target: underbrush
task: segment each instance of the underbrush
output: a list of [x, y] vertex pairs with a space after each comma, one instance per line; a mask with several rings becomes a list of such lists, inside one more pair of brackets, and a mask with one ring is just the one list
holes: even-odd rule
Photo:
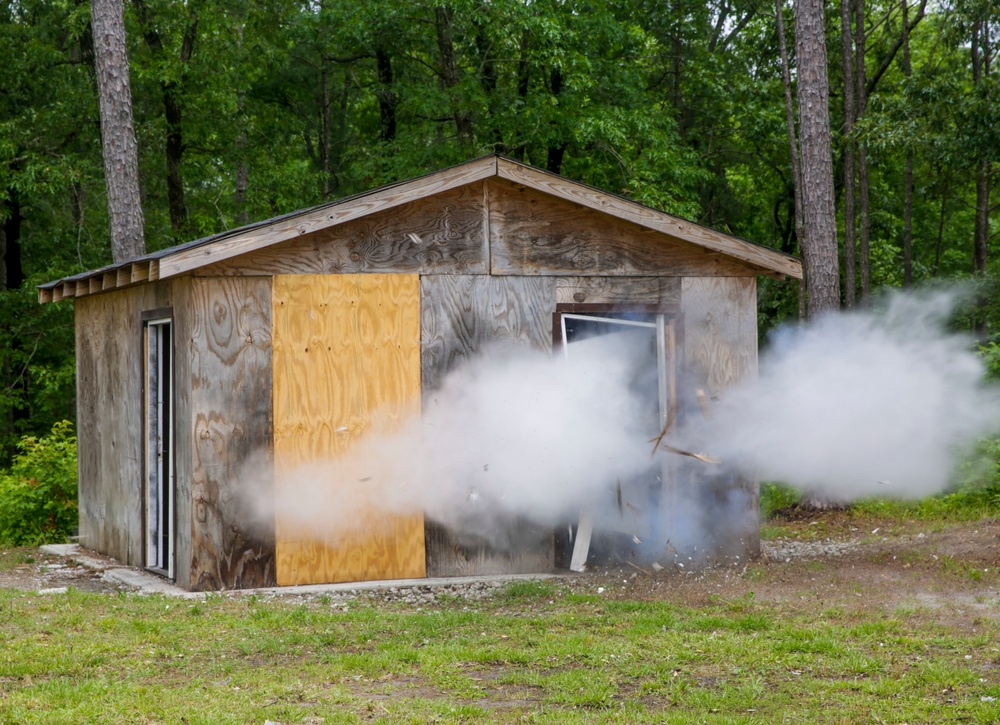
[[25, 436], [18, 442], [18, 450], [9, 469], [0, 471], [0, 544], [14, 546], [65, 541], [76, 526], [78, 518], [77, 497], [77, 443], [71, 421], [62, 421], [54, 425], [49, 435], [41, 437]]

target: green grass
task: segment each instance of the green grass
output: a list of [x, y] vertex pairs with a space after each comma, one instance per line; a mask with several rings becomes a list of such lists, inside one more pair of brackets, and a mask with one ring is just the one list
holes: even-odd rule
[[698, 607], [670, 601], [615, 600], [570, 590], [551, 582], [518, 582], [483, 602], [444, 601], [420, 610], [359, 600], [347, 608], [318, 599], [306, 604], [217, 595], [195, 602], [154, 596], [85, 594], [71, 589], [66, 595], [42, 596], [10, 589], [0, 593], [0, 723], [89, 722], [287, 723], [562, 722], [856, 723], [937, 721], [945, 709], [952, 721], [989, 723], [1000, 720], [1000, 622], [986, 617], [973, 629], [953, 631], [923, 610], [902, 608], [865, 616], [817, 607], [812, 612], [746, 595], [733, 599], [717, 597]]

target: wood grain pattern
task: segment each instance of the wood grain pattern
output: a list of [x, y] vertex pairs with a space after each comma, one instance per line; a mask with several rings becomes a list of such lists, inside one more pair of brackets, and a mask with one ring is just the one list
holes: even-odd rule
[[259, 513], [269, 508], [267, 498], [274, 494], [270, 458], [271, 426], [271, 312], [269, 280], [260, 278], [194, 279], [187, 314], [191, 326], [185, 341], [191, 362], [187, 380], [191, 397], [192, 434], [191, 527], [192, 548], [190, 586], [197, 591], [272, 586], [276, 583], [273, 520]]
[[[516, 347], [548, 351], [552, 343], [552, 312], [555, 308], [555, 280], [543, 277], [499, 277], [435, 275], [421, 277], [421, 357], [423, 398], [429, 402], [447, 374], [469, 361], [473, 356]], [[428, 575], [448, 576], [550, 572], [554, 566], [554, 545], [551, 531], [541, 531], [524, 521], [507, 521], [509, 548], [495, 548], [485, 542], [457, 536], [438, 524], [428, 525], [426, 539]]]
[[525, 520], [516, 519], [507, 522], [506, 529], [509, 539], [518, 543], [508, 548], [493, 547], [487, 540], [456, 536], [443, 525], [430, 521], [426, 523], [427, 574], [431, 577], [456, 576], [481, 576], [553, 572], [555, 565], [555, 552], [552, 528], [544, 528]]
[[476, 355], [499, 351], [512, 347], [525, 347], [538, 350], [551, 350], [552, 332], [551, 313], [554, 309], [555, 283], [552, 279], [540, 277], [508, 277], [430, 275], [421, 277], [420, 292], [423, 303], [421, 310], [421, 353], [422, 389], [425, 394], [438, 388], [445, 375]]
[[682, 281], [681, 304], [684, 328], [683, 334], [687, 374], [692, 377], [713, 396], [731, 385], [757, 373], [756, 283], [754, 278], [686, 278]]
[[353, 221], [324, 229], [198, 270], [199, 275], [242, 275], [364, 273], [485, 273], [488, 258], [483, 182], [475, 182], [467, 186], [446, 191]]
[[248, 230], [215, 242], [166, 257], [160, 261], [159, 272], [162, 278], [169, 277], [278, 243], [363, 217], [395, 208], [406, 203], [478, 181], [496, 173], [496, 159], [491, 157], [478, 160], [424, 177], [382, 188]]
[[721, 253], [754, 266], [761, 271], [769, 270], [796, 278], [802, 278], [801, 262], [793, 257], [723, 234], [691, 222], [537, 169], [506, 159], [498, 159], [497, 174], [500, 178], [570, 202], [575, 206], [588, 208], [672, 237], [699, 245], [707, 250]]
[[[723, 279], [691, 278], [682, 281], [682, 315], [686, 379], [692, 387], [703, 387], [711, 398], [724, 397], [726, 388], [757, 375], [756, 284], [754, 279]], [[759, 486], [755, 478], [738, 475], [726, 467], [719, 476], [714, 470], [696, 469], [690, 473], [698, 478], [687, 485], [692, 496], [695, 491], [703, 511], [714, 512], [706, 518], [706, 539], [712, 542], [718, 556], [756, 556], [759, 552]], [[694, 409], [693, 390], [685, 390], [680, 393], [688, 398], [688, 405]]]
[[[77, 359], [77, 417], [80, 530], [81, 545], [135, 566], [144, 566], [144, 518], [143, 495], [144, 467], [143, 382], [144, 370], [141, 314], [143, 310], [171, 307], [177, 302], [179, 284], [161, 283], [120, 290], [78, 300], [75, 304], [75, 328]], [[182, 435], [187, 429], [183, 420], [175, 420], [175, 435]], [[176, 474], [181, 477], [185, 470], [177, 461], [175, 452]], [[183, 408], [185, 401], [177, 398], [178, 410]]]
[[[277, 495], [295, 495], [290, 473], [302, 465], [338, 456], [369, 431], [376, 413], [383, 420], [401, 422], [418, 411], [420, 386], [419, 309], [419, 281], [415, 275], [282, 275], [274, 278], [273, 314], [274, 324], [274, 435]], [[277, 577], [279, 585], [417, 577], [425, 576], [423, 516], [389, 516], [373, 510], [360, 529], [367, 533], [338, 537], [334, 531], [323, 541], [310, 537], [298, 522], [276, 520]], [[333, 498], [358, 494], [363, 481], [330, 481]]]
[[634, 276], [648, 275], [679, 276], [754, 276], [757, 270], [722, 253], [710, 251], [688, 242], [559, 198], [497, 180], [491, 180], [489, 184], [490, 200], [490, 267], [493, 275], [611, 275]]
[[681, 280], [677, 277], [557, 277], [556, 282], [556, 304], [679, 304]]

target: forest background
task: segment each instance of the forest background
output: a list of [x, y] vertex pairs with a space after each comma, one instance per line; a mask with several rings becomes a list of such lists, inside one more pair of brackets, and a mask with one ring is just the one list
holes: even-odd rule
[[[800, 255], [801, 220], [796, 224], [796, 187], [809, 187], [793, 163], [795, 125], [814, 108], [794, 109], [798, 66], [793, 7], [761, 0], [442, 0], [435, 2], [392, 0], [129, 0], [125, 16], [147, 250], [155, 250], [497, 152], [778, 250]], [[870, 305], [879, 290], [940, 280], [973, 282], [980, 294], [956, 324], [972, 331], [992, 360], [1000, 360], [994, 338], [1000, 333], [1000, 303], [992, 290], [1000, 276], [996, 247], [995, 167], [1000, 155], [1000, 93], [995, 66], [1000, 36], [1000, 5], [993, 0], [841, 0], [825, 5], [826, 58], [839, 256], [831, 262], [843, 307]], [[3, 0], [0, 20], [0, 467], [9, 465], [23, 436], [43, 436], [58, 421], [75, 418], [72, 304], [37, 305], [34, 285], [112, 262], [90, 4], [87, 0]], [[762, 333], [807, 309], [798, 283], [761, 280], [758, 314]]]

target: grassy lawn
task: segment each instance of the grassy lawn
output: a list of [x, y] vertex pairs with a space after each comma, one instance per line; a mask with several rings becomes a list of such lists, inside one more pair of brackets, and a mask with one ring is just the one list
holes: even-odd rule
[[1000, 629], [996, 618], [984, 617], [969, 627], [949, 628], [938, 612], [915, 607], [873, 608], [860, 615], [837, 605], [808, 607], [759, 600], [751, 590], [737, 599], [711, 598], [697, 607], [671, 601], [669, 588], [659, 600], [633, 598], [555, 582], [513, 582], [499, 594], [479, 602], [448, 598], [423, 608], [360, 599], [347, 604], [322, 597], [304, 602], [213, 595], [202, 601], [78, 592], [46, 596], [0, 589], [0, 723], [165, 723], [516, 722], [705, 722], [722, 723], [999, 722], [1000, 718]]

